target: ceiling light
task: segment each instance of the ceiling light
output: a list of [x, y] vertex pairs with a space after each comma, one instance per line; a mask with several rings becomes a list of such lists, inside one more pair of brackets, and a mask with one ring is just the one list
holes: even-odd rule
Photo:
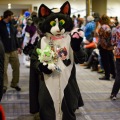
[[11, 3], [8, 4], [8, 9], [11, 9]]

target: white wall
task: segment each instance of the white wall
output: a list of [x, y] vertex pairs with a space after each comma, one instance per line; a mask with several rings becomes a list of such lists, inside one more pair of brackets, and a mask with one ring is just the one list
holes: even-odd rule
[[[20, 15], [21, 11], [21, 10], [12, 9], [11, 11], [15, 14], [13, 15]], [[2, 16], [4, 11], [6, 10], [1, 9], [3, 10], [0, 9], [0, 16]]]
[[[80, 14], [82, 15], [80, 16], [84, 17], [86, 14], [86, 0], [72, 0], [70, 1], [71, 7], [71, 12], [74, 13], [76, 14], [74, 15]], [[120, 21], [120, 0], [107, 0], [107, 15], [110, 16], [118, 16], [118, 17]], [[56, 7], [60, 8], [61, 6], [66, 0], [61, 0], [63, 1], [59, 0], [54, 1], [52, 0], [48, 1], [44, 0], [43, 2], [37, 2], [32, 4], [32, 8], [33, 10], [34, 6], [37, 6], [38, 9], [39, 7], [42, 3], [49, 7], [50, 8]]]
[[107, 9], [107, 15], [110, 16], [114, 16], [112, 17], [118, 16], [119, 22], [120, 20], [120, 0], [108, 0]]
[[[51, 8], [55, 7], [60, 8], [61, 6], [66, 0], [22, 0], [24, 1], [17, 0], [19, 1], [15, 0], [0, 0], [0, 5], [5, 4], [7, 5], [9, 1], [10, 2], [18, 7], [21, 5], [23, 6], [26, 5], [32, 5], [32, 11], [35, 5], [36, 6], [39, 8], [39, 7], [42, 3], [49, 7], [50, 8]], [[80, 16], [84, 17], [86, 14], [86, 0], [67, 0], [70, 2], [71, 6], [71, 11], [73, 14], [74, 12], [76, 16], [78, 13], [82, 15]], [[110, 16], [118, 16], [120, 21], [120, 0], [107, 0], [107, 14]], [[2, 15], [4, 10], [0, 8], [0, 15]], [[16, 10], [13, 11], [16, 13], [18, 13], [18, 11]]]
[[0, 16], [4, 16], [3, 15], [4, 10], [2, 9], [0, 9]]

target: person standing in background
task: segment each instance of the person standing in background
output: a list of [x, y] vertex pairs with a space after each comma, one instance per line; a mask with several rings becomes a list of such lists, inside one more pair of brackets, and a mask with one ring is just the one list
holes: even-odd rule
[[98, 34], [99, 32], [99, 35], [98, 47], [100, 54], [101, 58], [101, 62], [102, 62], [105, 73], [105, 76], [104, 76], [98, 79], [101, 80], [110, 80], [110, 74], [112, 74], [112, 78], [115, 79], [116, 74], [115, 72], [115, 68], [114, 61], [115, 63], [114, 59], [113, 50], [113, 45], [111, 43], [111, 35], [112, 31], [110, 27], [110, 18], [106, 15], [105, 14], [101, 16], [100, 25], [101, 23], [101, 29], [100, 27]]
[[81, 27], [84, 22], [84, 19], [82, 18], [81, 17], [79, 13], [77, 19], [78, 24], [78, 28], [82, 28]]
[[23, 41], [22, 28], [19, 24], [17, 27], [17, 34], [16, 35], [19, 47], [22, 49]]
[[77, 18], [74, 14], [72, 17], [74, 28], [77, 28], [78, 27], [78, 23]]
[[4, 67], [4, 49], [3, 45], [1, 41], [1, 37], [0, 39], [0, 101], [1, 101], [3, 94], [3, 81]]
[[13, 12], [9, 10], [6, 10], [3, 15], [3, 19], [0, 22], [0, 34], [1, 40], [3, 44], [5, 50], [5, 54], [4, 69], [4, 78], [3, 89], [3, 93], [5, 93], [7, 89], [8, 83], [8, 78], [7, 73], [8, 65], [10, 62], [13, 72], [12, 70], [12, 75], [13, 79], [12, 77], [11, 87], [17, 90], [17, 91], [21, 91], [21, 89], [18, 85], [19, 81], [19, 68], [20, 64], [19, 62], [18, 53], [21, 53], [21, 50], [18, 45], [16, 37], [16, 31], [14, 27], [11, 22], [11, 21], [13, 18]]
[[112, 45], [116, 46], [115, 47], [114, 53], [116, 60], [115, 64], [116, 62], [116, 73], [115, 82], [114, 82], [111, 94], [110, 98], [113, 100], [116, 100], [117, 99], [117, 95], [119, 91], [120, 87], [120, 23], [114, 30], [112, 34], [112, 41], [111, 39]]

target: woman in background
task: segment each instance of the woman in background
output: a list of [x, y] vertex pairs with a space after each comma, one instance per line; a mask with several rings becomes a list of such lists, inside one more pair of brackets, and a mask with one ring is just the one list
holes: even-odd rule
[[109, 25], [110, 25], [110, 18], [106, 15], [102, 15], [100, 22], [101, 26], [101, 28], [99, 30], [99, 37], [98, 46], [101, 58], [101, 61], [103, 65], [105, 73], [105, 76], [104, 76], [98, 79], [101, 80], [110, 80], [110, 74], [112, 74], [112, 78], [115, 78], [115, 74], [116, 76], [115, 71], [114, 59], [113, 50], [113, 46], [111, 44], [111, 29]]

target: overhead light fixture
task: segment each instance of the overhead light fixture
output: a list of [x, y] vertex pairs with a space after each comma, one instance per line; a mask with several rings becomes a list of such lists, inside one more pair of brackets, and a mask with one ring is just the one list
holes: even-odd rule
[[8, 9], [11, 9], [11, 3], [8, 4]]

